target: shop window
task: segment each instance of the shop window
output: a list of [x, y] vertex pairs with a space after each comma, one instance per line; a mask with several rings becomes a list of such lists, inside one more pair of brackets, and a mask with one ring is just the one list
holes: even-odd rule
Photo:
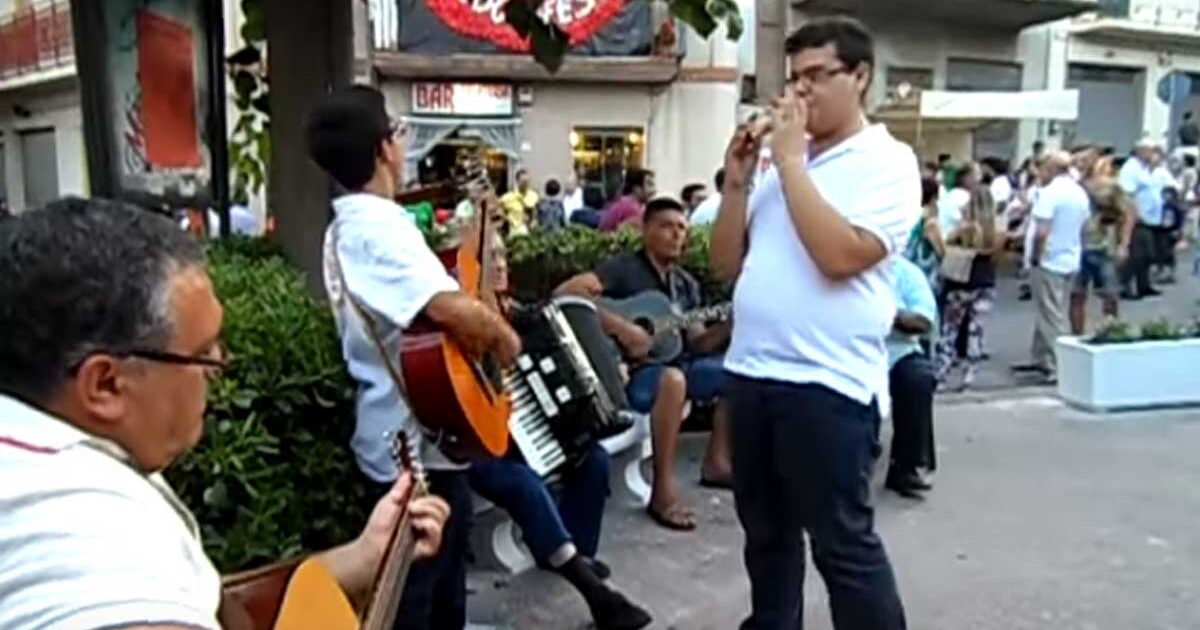
[[418, 182], [424, 186], [450, 182], [456, 182], [463, 177], [462, 165], [470, 158], [477, 155], [482, 158], [494, 189], [500, 194], [507, 192], [509, 160], [505, 153], [484, 143], [476, 129], [464, 128], [457, 131], [430, 150], [428, 154], [418, 162]]
[[573, 166], [585, 193], [585, 198], [606, 202], [619, 194], [626, 170], [633, 168], [644, 168], [645, 156], [645, 138], [644, 129], [640, 127], [602, 128], [590, 128], [580, 127], [572, 129], [568, 138], [572, 149]]

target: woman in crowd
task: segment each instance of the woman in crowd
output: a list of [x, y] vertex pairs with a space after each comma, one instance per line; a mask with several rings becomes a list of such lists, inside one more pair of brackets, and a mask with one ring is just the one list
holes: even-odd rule
[[962, 218], [957, 227], [946, 236], [946, 255], [942, 266], [941, 289], [943, 307], [941, 329], [937, 346], [939, 388], [949, 388], [952, 372], [961, 369], [962, 375], [955, 389], [967, 389], [973, 382], [977, 365], [982, 358], [984, 333], [982, 316], [990, 307], [994, 292], [995, 278], [995, 255], [1001, 242], [997, 237], [995, 207], [991, 194], [987, 187], [976, 187], [971, 194]]
[[914, 227], [910, 236], [905, 256], [923, 272], [935, 294], [938, 290], [938, 270], [944, 254], [944, 244], [938, 220], [938, 204], [940, 187], [936, 178], [931, 173], [922, 177], [922, 197], [923, 217]]

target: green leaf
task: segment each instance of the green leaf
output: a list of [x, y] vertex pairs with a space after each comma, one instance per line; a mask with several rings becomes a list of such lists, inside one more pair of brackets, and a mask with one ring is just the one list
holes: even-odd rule
[[540, 22], [530, 4], [525, 0], [513, 0], [506, 3], [504, 9], [505, 21], [523, 38], [528, 38], [532, 29], [535, 24]]
[[554, 23], [544, 23], [536, 19], [531, 27], [530, 43], [535, 60], [552, 74], [558, 71], [561, 66], [567, 50], [569, 38], [567, 34]]
[[240, 104], [244, 100], [249, 103], [258, 87], [258, 82], [255, 76], [247, 70], [238, 70], [233, 77], [233, 81], [235, 93], [239, 99], [239, 108], [243, 109]]
[[672, 15], [690, 26], [703, 38], [708, 38], [717, 26], [717, 22], [708, 10], [708, 3], [704, 0], [669, 0], [668, 5]]

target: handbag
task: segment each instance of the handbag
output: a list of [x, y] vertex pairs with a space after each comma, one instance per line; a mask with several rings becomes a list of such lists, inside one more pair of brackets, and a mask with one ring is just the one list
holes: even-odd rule
[[945, 254], [940, 265], [940, 274], [942, 278], [953, 282], [966, 284], [971, 280], [973, 264], [978, 253], [976, 250], [955, 246], [945, 246]]

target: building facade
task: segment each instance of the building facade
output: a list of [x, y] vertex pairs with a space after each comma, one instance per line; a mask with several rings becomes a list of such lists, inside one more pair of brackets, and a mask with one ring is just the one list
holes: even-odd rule
[[[1002, 0], [890, 0], [886, 3], [869, 0], [802, 0], [793, 3], [788, 25], [792, 28], [815, 16], [848, 13], [862, 19], [873, 31], [877, 40], [875, 77], [868, 100], [872, 106], [895, 100], [898, 87], [907, 86], [901, 91], [928, 89], [963, 91], [1018, 91], [1035, 88], [1047, 64], [1043, 53], [1022, 43], [1022, 29], [1097, 8], [1097, 0], [1034, 0], [1022, 3]], [[1028, 153], [1034, 140], [1057, 134], [1059, 130], [1035, 122], [999, 121], [974, 125], [968, 130], [960, 126], [926, 126], [918, 139], [909, 126], [892, 132], [913, 144], [922, 159], [931, 160], [944, 153], [959, 159], [976, 159], [991, 156], [1013, 159]]]
[[1184, 112], [1200, 110], [1200, 0], [1106, 0], [1098, 11], [1033, 29], [1026, 36], [1033, 46], [1047, 50], [1046, 86], [1080, 89], [1080, 120], [1063, 130], [1068, 144], [1093, 143], [1114, 148], [1119, 153], [1129, 152], [1139, 138], [1145, 136], [1172, 143]]
[[[69, 0], [0, 0], [0, 164], [0, 198], [14, 213], [36, 208], [60, 196], [88, 194], [89, 186], [80, 94], [76, 70]], [[224, 0], [226, 50], [232, 54], [239, 46], [239, 30], [244, 21], [237, 0]], [[259, 195], [250, 203], [261, 219], [265, 206], [264, 195]], [[227, 114], [232, 120], [236, 113], [229, 88], [230, 98]]]
[[688, 182], [710, 183], [736, 122], [739, 97], [738, 43], [728, 42], [721, 30], [704, 40], [659, 12], [652, 3], [626, 3], [612, 21], [585, 44], [574, 49], [558, 72], [550, 75], [526, 54], [511, 54], [480, 40], [460, 36], [432, 15], [425, 0], [384, 0], [372, 4], [373, 68], [394, 115], [405, 117], [409, 125], [409, 177], [429, 181], [444, 180], [464, 149], [481, 150], [497, 188], [506, 189], [519, 169], [526, 169], [539, 189], [548, 178], [564, 179], [572, 170], [578, 175], [590, 205], [599, 206], [618, 193], [625, 172], [632, 167], [654, 170], [660, 192], [675, 194]]

